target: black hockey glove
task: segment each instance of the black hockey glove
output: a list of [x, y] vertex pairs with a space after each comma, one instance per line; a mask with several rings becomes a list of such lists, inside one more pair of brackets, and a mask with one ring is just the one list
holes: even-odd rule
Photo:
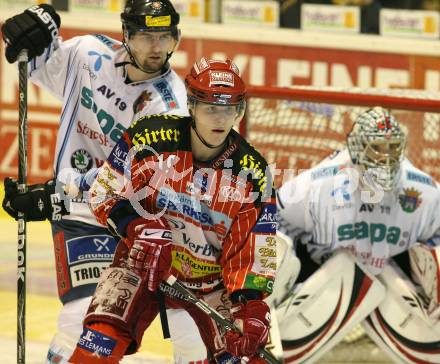
[[28, 56], [29, 60], [42, 54], [45, 48], [47, 48], [58, 35], [58, 31], [61, 21], [59, 16], [51, 5], [45, 4], [32, 6], [23, 12], [6, 20], [2, 26], [2, 35], [6, 45], [6, 50], [5, 54], [9, 63], [14, 63], [17, 59], [19, 52], [24, 49], [28, 49]]
[[3, 208], [9, 215], [17, 220], [19, 211], [24, 213], [24, 217], [26, 221], [42, 221], [48, 219], [54, 221], [59, 221], [63, 215], [68, 214], [63, 198], [60, 193], [56, 191], [56, 180], [50, 180], [44, 184], [29, 185], [26, 193], [18, 193], [18, 181], [8, 177], [4, 181], [5, 196], [2, 204]]

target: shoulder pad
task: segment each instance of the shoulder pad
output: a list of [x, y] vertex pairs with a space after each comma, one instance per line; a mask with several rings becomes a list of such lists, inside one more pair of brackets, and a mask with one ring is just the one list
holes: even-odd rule
[[351, 162], [347, 149], [342, 150], [337, 150], [329, 156], [324, 159], [317, 165], [310, 169], [311, 181], [316, 180], [328, 177], [332, 177], [341, 171], [348, 166]]
[[342, 168], [342, 166], [340, 165], [335, 165], [333, 166], [320, 167], [311, 170], [311, 181], [315, 180], [336, 175]]
[[183, 106], [179, 104], [179, 101], [175, 94], [173, 90], [173, 85], [169, 83], [165, 77], [162, 77], [153, 83], [153, 85], [156, 90], [161, 97], [165, 105], [167, 112], [172, 112], [173, 109], [178, 109]]
[[93, 34], [92, 36], [99, 40], [99, 41], [105, 45], [110, 49], [114, 51], [120, 48], [121, 47], [121, 43], [114, 40], [104, 35], [100, 34]]
[[273, 186], [273, 179], [268, 167], [267, 161], [263, 158], [259, 152], [254, 149], [248, 142], [237, 133], [239, 144], [239, 150], [234, 162], [234, 172], [239, 174], [242, 170], [246, 173], [248, 180], [252, 181], [254, 187], [254, 191], [262, 194], [263, 199], [270, 197], [268, 192], [272, 191], [270, 195], [274, 195]]
[[181, 144], [181, 141], [188, 136], [188, 126], [192, 119], [189, 117], [185, 117], [176, 115], [162, 114], [146, 115], [133, 122], [127, 130], [128, 137], [131, 141], [132, 145], [143, 145], [155, 148], [160, 146], [159, 150], [177, 150]]
[[436, 185], [433, 179], [430, 175], [424, 173], [416, 169], [412, 169], [412, 170], [407, 169], [405, 172], [405, 176], [406, 180], [413, 182], [415, 182], [427, 185], [435, 188], [437, 186]]
[[157, 127], [161, 126], [174, 124], [178, 125], [180, 124], [185, 125], [192, 120], [190, 116], [185, 116], [169, 114], [152, 114], [148, 115], [145, 115], [134, 121], [132, 123], [128, 129], [138, 129], [140, 124], [141, 127], [145, 126], [144, 122], [148, 122], [148, 125], [152, 127], [156, 125]]

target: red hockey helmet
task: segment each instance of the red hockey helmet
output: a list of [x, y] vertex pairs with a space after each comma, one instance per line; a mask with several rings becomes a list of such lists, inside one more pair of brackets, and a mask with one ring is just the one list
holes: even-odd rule
[[236, 65], [229, 59], [225, 61], [213, 60], [208, 60], [203, 57], [195, 63], [189, 74], [186, 76], [185, 81], [189, 101], [200, 101], [206, 103], [224, 105], [238, 105], [243, 104], [245, 100], [246, 90], [245, 84], [239, 75], [239, 71]]

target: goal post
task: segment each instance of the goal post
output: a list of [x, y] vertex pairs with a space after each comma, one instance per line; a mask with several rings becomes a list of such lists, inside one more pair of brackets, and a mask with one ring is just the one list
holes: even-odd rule
[[[440, 94], [423, 90], [395, 89], [364, 89], [358, 88], [346, 89], [327, 87], [320, 88], [307, 86], [300, 86], [286, 88], [249, 86], [247, 96], [247, 111], [244, 119], [240, 126], [240, 130], [255, 148], [265, 156], [271, 165], [275, 163], [277, 169], [300, 170], [310, 168], [335, 150], [344, 148], [346, 136], [350, 130], [353, 122], [360, 113], [374, 106], [380, 106], [389, 109], [402, 126], [408, 137], [406, 155], [417, 167], [432, 175], [436, 180], [440, 181]], [[281, 181], [278, 175], [277, 183]]]

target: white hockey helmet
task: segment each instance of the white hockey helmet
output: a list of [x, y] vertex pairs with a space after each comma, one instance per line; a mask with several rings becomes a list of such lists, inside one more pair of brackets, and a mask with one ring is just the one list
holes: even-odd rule
[[366, 111], [358, 116], [347, 138], [347, 144], [351, 159], [355, 165], [359, 167], [364, 181], [370, 181], [388, 191], [392, 190], [396, 186], [400, 168], [400, 164], [403, 159], [406, 141], [406, 137], [395, 118], [386, 110], [380, 107], [376, 107]]

